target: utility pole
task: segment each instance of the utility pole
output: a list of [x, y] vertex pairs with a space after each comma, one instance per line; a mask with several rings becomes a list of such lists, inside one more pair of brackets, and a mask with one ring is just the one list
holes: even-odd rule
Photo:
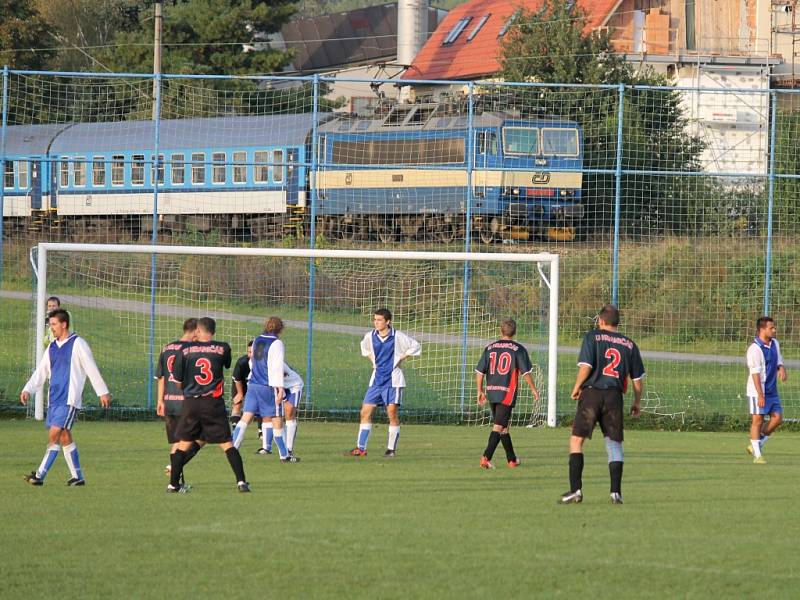
[[157, 120], [157, 110], [156, 105], [158, 80], [156, 76], [161, 74], [162, 27], [162, 14], [163, 0], [155, 0], [154, 5], [154, 53], [153, 72], [154, 76], [153, 81], [153, 103], [152, 116], [153, 120]]

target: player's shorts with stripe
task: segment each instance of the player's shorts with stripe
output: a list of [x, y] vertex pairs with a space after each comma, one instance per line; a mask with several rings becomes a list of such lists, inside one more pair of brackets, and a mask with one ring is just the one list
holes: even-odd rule
[[500, 403], [492, 403], [491, 408], [494, 424], [499, 425], [505, 428], [509, 425], [512, 410], [512, 406]]
[[592, 387], [582, 389], [578, 403], [575, 418], [572, 429], [572, 435], [591, 439], [595, 424], [599, 423], [604, 436], [609, 438], [613, 441], [622, 442], [624, 437], [623, 432], [623, 397], [621, 391], [613, 389], [600, 389]]
[[73, 406], [65, 404], [60, 404], [56, 405], [50, 405], [48, 408], [46, 423], [47, 428], [54, 427], [59, 427], [66, 430], [71, 430], [77, 418], [78, 409]]
[[290, 403], [293, 407], [297, 408], [300, 402], [301, 396], [302, 398], [303, 387], [300, 387], [293, 390], [287, 389], [284, 401]]
[[368, 387], [362, 404], [370, 405], [384, 406], [392, 404], [400, 406], [402, 405], [403, 388], [390, 386], [372, 386]]
[[244, 411], [259, 414], [263, 419], [267, 418], [282, 417], [284, 414], [282, 402], [276, 402], [274, 390], [271, 386], [267, 386], [251, 383], [248, 387], [247, 393], [245, 398]]
[[764, 407], [758, 407], [757, 397], [748, 397], [749, 409], [751, 415], [764, 415], [776, 413], [781, 414], [783, 413], [782, 406], [779, 398], [776, 394], [775, 396], [769, 396], [765, 397], [765, 403]]
[[224, 401], [221, 397], [216, 398], [208, 394], [208, 396], [187, 396], [184, 401], [186, 404], [175, 428], [174, 435], [179, 441], [185, 441], [204, 440], [209, 443], [218, 444], [231, 441], [231, 433]]

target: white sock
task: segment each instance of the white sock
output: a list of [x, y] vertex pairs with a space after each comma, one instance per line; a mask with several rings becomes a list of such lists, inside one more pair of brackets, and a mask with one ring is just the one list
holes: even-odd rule
[[399, 437], [400, 433], [400, 425], [394, 426], [390, 425], [388, 429], [388, 438], [387, 449], [394, 451], [396, 450]]
[[368, 444], [368, 440], [371, 432], [372, 427], [372, 423], [361, 423], [360, 426], [358, 435], [357, 440], [357, 447], [362, 450], [366, 450]]
[[757, 458], [761, 456], [761, 446], [758, 439], [754, 440], [751, 440], [751, 446], [753, 451], [753, 455]]
[[41, 479], [44, 479], [62, 447], [58, 444], [53, 444], [48, 446], [42, 461], [36, 473], [37, 477]]
[[248, 426], [248, 423], [243, 420], [240, 420], [235, 427], [232, 436], [232, 442], [234, 447], [238, 449], [241, 445], [244, 438], [245, 433]]
[[75, 479], [83, 479], [82, 471], [80, 465], [76, 444], [73, 441], [71, 444], [67, 445], [62, 448], [71, 476]]
[[288, 451], [292, 453], [294, 449], [295, 436], [296, 436], [298, 424], [297, 419], [286, 420], [286, 446]]
[[261, 428], [262, 432], [262, 448], [266, 450], [271, 450], [273, 443], [273, 425], [270, 419], [262, 422]]

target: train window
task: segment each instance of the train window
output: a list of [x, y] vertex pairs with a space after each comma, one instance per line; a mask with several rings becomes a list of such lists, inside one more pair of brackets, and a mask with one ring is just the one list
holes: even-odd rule
[[544, 155], [578, 156], [579, 152], [578, 133], [577, 129], [567, 128], [542, 128], [542, 151]]
[[143, 154], [132, 154], [131, 181], [131, 185], [144, 185], [145, 173], [145, 160]]
[[[165, 159], [164, 155], [158, 155], [158, 184], [164, 184], [165, 180]], [[155, 162], [156, 162], [153, 158], [151, 161], [151, 171], [150, 175], [151, 179], [151, 183], [155, 181]]]
[[171, 154], [171, 183], [174, 185], [183, 185], [185, 182], [185, 173], [184, 154]]
[[498, 146], [497, 135], [493, 132], [478, 132], [478, 153], [483, 154], [489, 154], [496, 155], [498, 152]]
[[338, 131], [343, 132], [349, 131], [352, 127], [354, 123], [355, 122], [351, 121], [347, 120], [343, 121], [339, 124]]
[[397, 140], [391, 139], [371, 140], [367, 142], [361, 141], [347, 141], [337, 140], [333, 142], [332, 161], [337, 164], [438, 164], [461, 163], [465, 161], [465, 138], [435, 138], [431, 139]]
[[5, 161], [4, 184], [4, 188], [14, 188], [14, 165], [13, 161]]
[[113, 186], [120, 186], [124, 184], [125, 163], [123, 155], [112, 155], [111, 176], [111, 182]]
[[70, 164], [66, 157], [62, 157], [60, 165], [60, 187], [65, 188], [69, 186], [69, 170]]
[[192, 153], [191, 158], [192, 162], [191, 169], [192, 184], [201, 185], [205, 183], [205, 153]]
[[102, 156], [94, 156], [92, 166], [92, 185], [96, 187], [101, 187], [105, 186], [106, 176], [106, 171], [104, 157]]
[[503, 130], [503, 149], [505, 154], [512, 155], [527, 155], [539, 153], [539, 131], [537, 128], [517, 127], [505, 127]]
[[86, 164], [85, 157], [75, 157], [75, 160], [73, 161], [74, 185], [76, 187], [84, 187], [86, 184]]
[[443, 117], [438, 119], [437, 118], [436, 127], [439, 128], [443, 128], [447, 126], [450, 122], [450, 118], [448, 117]]
[[247, 179], [247, 153], [244, 151], [233, 152], [233, 184], [239, 184], [246, 183]]
[[28, 185], [29, 161], [17, 161], [18, 188], [22, 190], [27, 190], [29, 183]]
[[431, 117], [436, 110], [437, 106], [418, 106], [408, 120], [408, 125], [424, 125]]
[[212, 184], [224, 184], [226, 181], [226, 152], [214, 152], [212, 155]]
[[268, 164], [268, 152], [264, 151], [256, 151], [254, 154], [254, 181], [257, 183], [268, 183], [268, 173], [269, 169]]
[[362, 131], [369, 129], [372, 123], [371, 121], [363, 120], [359, 121], [356, 127], [357, 130]]
[[284, 159], [282, 150], [275, 150], [273, 156], [274, 156], [273, 167], [273, 182], [278, 183], [283, 181], [283, 166]]
[[413, 107], [399, 106], [394, 106], [383, 122], [381, 126], [400, 126], [405, 120], [408, 115], [413, 109]]

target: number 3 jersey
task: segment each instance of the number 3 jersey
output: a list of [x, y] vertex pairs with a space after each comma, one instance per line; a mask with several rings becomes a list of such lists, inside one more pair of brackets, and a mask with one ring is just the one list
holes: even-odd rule
[[486, 375], [486, 395], [489, 402], [493, 404], [515, 405], [521, 377], [532, 371], [532, 364], [527, 351], [522, 345], [512, 340], [502, 339], [487, 345], [475, 371]]
[[229, 368], [231, 364], [231, 348], [227, 343], [214, 341], [206, 342], [188, 342], [182, 347], [183, 360], [176, 360], [173, 372], [175, 379], [183, 383], [182, 389], [185, 397], [211, 396], [215, 398], [223, 397], [224, 385], [224, 369]]
[[645, 373], [639, 349], [633, 341], [619, 333], [607, 330], [595, 329], [585, 335], [579, 356], [578, 365], [585, 365], [591, 367], [592, 371], [583, 384], [583, 388], [590, 387], [601, 389], [615, 389], [624, 393], [627, 388], [627, 379], [629, 375], [632, 380], [642, 379]]

